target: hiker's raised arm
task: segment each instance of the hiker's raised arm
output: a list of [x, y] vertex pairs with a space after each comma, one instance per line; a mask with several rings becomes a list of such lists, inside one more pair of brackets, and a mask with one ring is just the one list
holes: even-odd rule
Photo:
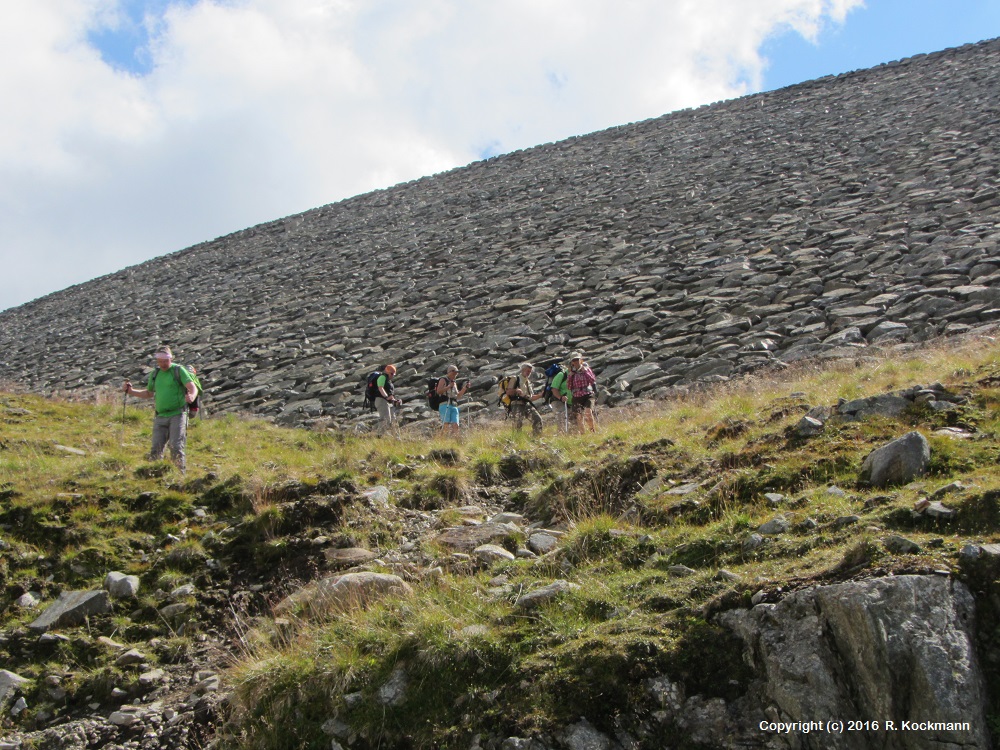
[[123, 389], [125, 393], [143, 399], [153, 398], [154, 393], [144, 389], [137, 389], [132, 386], [131, 382], [127, 380], [124, 384]]

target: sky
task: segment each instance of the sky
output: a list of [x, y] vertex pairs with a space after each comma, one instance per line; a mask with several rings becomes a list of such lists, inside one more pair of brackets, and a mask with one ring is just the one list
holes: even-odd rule
[[1000, 36], [1000, 0], [0, 0], [0, 305], [0, 310], [237, 230], [492, 156], [675, 111]]

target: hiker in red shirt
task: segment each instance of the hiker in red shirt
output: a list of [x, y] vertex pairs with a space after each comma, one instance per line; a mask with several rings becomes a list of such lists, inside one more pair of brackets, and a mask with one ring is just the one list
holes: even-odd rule
[[567, 384], [572, 396], [570, 408], [576, 431], [580, 433], [584, 432], [584, 424], [592, 432], [596, 432], [593, 408], [596, 397], [596, 377], [579, 352], [574, 352], [571, 356], [570, 367], [567, 379]]

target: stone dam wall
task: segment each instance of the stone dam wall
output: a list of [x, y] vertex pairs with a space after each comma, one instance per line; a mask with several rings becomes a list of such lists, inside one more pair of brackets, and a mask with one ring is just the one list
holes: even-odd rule
[[177, 252], [0, 313], [0, 379], [38, 391], [85, 389], [142, 377], [157, 343], [171, 343], [181, 362], [196, 364], [204, 376], [211, 412], [252, 412], [288, 423], [348, 423], [361, 417], [361, 386], [367, 372], [389, 361], [401, 366], [396, 381], [411, 418], [427, 416], [419, 404], [422, 381], [454, 361], [473, 382], [472, 407], [495, 403], [494, 380], [527, 359], [541, 366], [581, 349], [596, 370], [608, 404], [662, 396], [685, 384], [725, 380], [770, 364], [856, 353], [866, 347], [967, 332], [1000, 320], [1000, 40], [993, 40], [673, 114], [518, 152], [273, 221]]

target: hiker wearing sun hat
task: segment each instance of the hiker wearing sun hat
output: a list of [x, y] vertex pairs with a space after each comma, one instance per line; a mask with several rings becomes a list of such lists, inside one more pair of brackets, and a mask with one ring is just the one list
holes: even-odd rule
[[169, 442], [173, 462], [183, 473], [186, 468], [186, 437], [188, 405], [197, 399], [198, 393], [194, 378], [184, 366], [174, 364], [171, 348], [163, 345], [154, 354], [156, 367], [148, 377], [146, 389], [135, 389], [129, 381], [125, 381], [124, 392], [142, 399], [153, 399], [155, 412], [152, 435], [151, 460], [160, 460], [166, 447]]
[[567, 385], [572, 395], [570, 407], [576, 432], [583, 433], [585, 423], [590, 432], [596, 432], [593, 408], [596, 395], [596, 377], [580, 352], [573, 352], [570, 356], [570, 366], [567, 378]]

